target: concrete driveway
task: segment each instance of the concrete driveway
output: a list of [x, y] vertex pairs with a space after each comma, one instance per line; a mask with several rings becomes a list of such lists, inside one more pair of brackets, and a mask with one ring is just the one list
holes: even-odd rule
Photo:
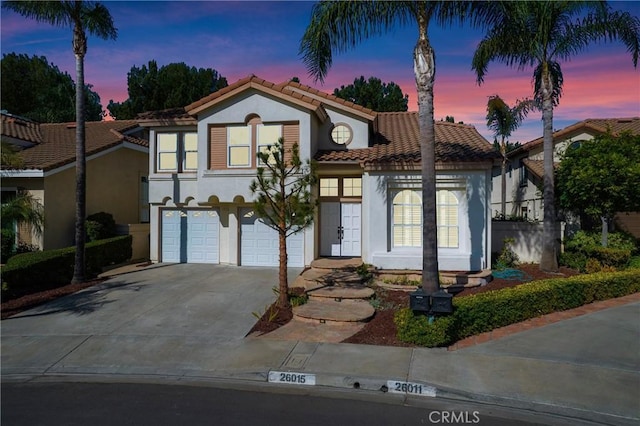
[[[82, 360], [93, 359], [95, 368], [110, 370], [110, 364], [117, 359], [120, 367], [148, 362], [149, 368], [154, 368], [154, 361], [161, 357], [167, 364], [192, 357], [195, 346], [217, 347], [239, 344], [257, 320], [253, 312], [261, 314], [276, 298], [272, 289], [278, 282], [278, 268], [258, 268], [195, 264], [159, 264], [143, 270], [115, 277], [103, 283], [2, 321], [2, 359], [3, 373], [10, 373], [13, 367], [22, 372], [42, 372], [43, 366], [61, 366], [56, 361], [64, 358], [66, 371], [72, 370], [74, 354], [82, 353]], [[290, 267], [291, 280], [301, 271]]]

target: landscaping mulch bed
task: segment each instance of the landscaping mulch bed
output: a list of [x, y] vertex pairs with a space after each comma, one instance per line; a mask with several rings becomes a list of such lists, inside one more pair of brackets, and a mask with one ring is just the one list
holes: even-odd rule
[[[409, 292], [400, 290], [392, 290], [376, 287], [377, 308], [374, 316], [361, 331], [343, 341], [343, 343], [352, 343], [391, 346], [412, 347], [416, 346], [398, 340], [396, 336], [397, 330], [393, 320], [395, 312], [399, 309], [409, 307]], [[563, 267], [560, 268], [559, 273], [546, 273], [540, 270], [538, 264], [522, 264], [517, 269], [523, 273], [514, 279], [495, 278], [485, 286], [468, 288], [454, 296], [459, 297], [520, 285], [532, 281], [551, 278], [566, 277], [579, 274], [578, 271]], [[292, 317], [292, 311], [279, 312], [273, 320], [269, 322], [269, 308], [265, 313], [254, 326], [249, 334], [253, 332], [267, 333], [287, 323]]]
[[54, 300], [60, 297], [68, 295], [98, 284], [106, 280], [101, 278], [88, 281], [83, 283], [71, 284], [53, 289], [26, 295], [15, 299], [9, 300], [0, 304], [0, 319], [4, 319], [47, 302]]

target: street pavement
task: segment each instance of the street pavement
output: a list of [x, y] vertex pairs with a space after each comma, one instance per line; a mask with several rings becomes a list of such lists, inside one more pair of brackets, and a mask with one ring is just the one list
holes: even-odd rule
[[[277, 281], [277, 269], [210, 265], [159, 265], [116, 276], [98, 285], [1, 321], [1, 377], [3, 382], [20, 382], [38, 380], [156, 381], [188, 383], [224, 382], [263, 385], [285, 388], [346, 390], [359, 395], [382, 395], [397, 399], [396, 389], [404, 394], [405, 403], [435, 398], [509, 407], [559, 416], [557, 424], [638, 424], [640, 417], [640, 300], [632, 296], [613, 307], [453, 351], [445, 349], [409, 348], [278, 340], [246, 336], [257, 318], [276, 298], [272, 288]], [[285, 377], [284, 373], [296, 373], [285, 378], [297, 380], [297, 384], [271, 383]], [[291, 269], [291, 281], [301, 270]]]

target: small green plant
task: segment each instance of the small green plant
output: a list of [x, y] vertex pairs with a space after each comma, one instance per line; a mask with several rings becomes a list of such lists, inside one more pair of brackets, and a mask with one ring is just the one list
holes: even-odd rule
[[393, 278], [387, 278], [383, 279], [383, 282], [387, 284], [397, 285], [404, 286], [420, 286], [421, 282], [419, 280], [415, 280], [409, 279], [408, 275], [400, 275], [399, 277]]
[[509, 268], [513, 268], [517, 266], [519, 262], [519, 258], [512, 248], [515, 241], [513, 238], [505, 238], [503, 241], [503, 248], [496, 261], [493, 269], [500, 270]]
[[279, 311], [276, 307], [275, 305], [266, 305], [265, 308], [263, 315], [258, 312], [254, 311], [253, 310], [252, 315], [259, 320], [261, 320], [266, 314], [266, 319], [268, 322], [272, 322], [277, 318]]
[[300, 306], [306, 304], [308, 300], [308, 296], [303, 289], [297, 290], [294, 288], [290, 288], [288, 296], [289, 296], [289, 301], [292, 307]]
[[360, 264], [357, 268], [356, 266], [355, 272], [361, 277], [363, 282], [367, 283], [371, 281], [373, 277], [373, 273], [371, 269], [371, 265], [364, 263]]

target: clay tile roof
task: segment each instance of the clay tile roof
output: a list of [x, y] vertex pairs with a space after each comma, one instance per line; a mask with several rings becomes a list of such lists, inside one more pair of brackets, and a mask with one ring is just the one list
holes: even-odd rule
[[197, 123], [196, 119], [186, 112], [184, 107], [180, 107], [176, 108], [171, 108], [167, 109], [140, 113], [136, 116], [136, 120], [142, 125], [157, 125], [162, 124], [166, 125], [179, 124], [195, 125]]
[[43, 142], [38, 123], [32, 121], [24, 118], [8, 114], [2, 113], [1, 116], [1, 132], [3, 136], [37, 144]]
[[[377, 113], [375, 133], [372, 145], [368, 148], [349, 150], [319, 151], [314, 158], [318, 161], [357, 161], [364, 164], [404, 163], [420, 163], [421, 159], [419, 139], [418, 112], [413, 112]], [[488, 141], [478, 133], [474, 126], [444, 122], [435, 122], [436, 140], [436, 162], [442, 163], [453, 162], [468, 162], [491, 161], [500, 157]]]
[[192, 114], [196, 114], [202, 107], [206, 107], [206, 105], [224, 97], [235, 90], [245, 86], [268, 90], [274, 92], [276, 96], [280, 96], [285, 99], [287, 98], [303, 102], [306, 106], [315, 111], [322, 117], [326, 115], [323, 109], [322, 102], [304, 93], [297, 92], [282, 84], [275, 84], [260, 78], [254, 75], [251, 75], [237, 81], [232, 84], [188, 105], [184, 108], [187, 113]]
[[[633, 134], [640, 134], [640, 117], [631, 117], [627, 118], [609, 118], [587, 119], [573, 124], [553, 133], [554, 140], [567, 136], [576, 131], [585, 131], [597, 134], [604, 134], [609, 130], [614, 134], [618, 134], [624, 131], [629, 131]], [[510, 156], [517, 152], [528, 151], [542, 144], [543, 142], [543, 136], [526, 143], [516, 150], [512, 151], [509, 155]]]
[[262, 84], [266, 86], [266, 81], [255, 76], [252, 74], [235, 82], [225, 87], [214, 92], [209, 95], [194, 102], [190, 104], [185, 107], [185, 111], [189, 112], [214, 100], [219, 98], [232, 91], [249, 83], [253, 82], [258, 84]]
[[376, 112], [370, 109], [338, 97], [331, 94], [326, 93], [317, 89], [295, 82], [291, 81], [287, 81], [278, 85], [287, 88], [290, 90], [294, 89], [298, 89], [298, 91], [302, 91], [307, 92], [312, 95], [340, 104], [346, 107], [351, 108], [369, 115], [375, 116]]
[[522, 161], [525, 166], [526, 167], [536, 176], [541, 179], [544, 175], [544, 161], [542, 160], [533, 160], [526, 158], [522, 160]]
[[[37, 169], [45, 171], [57, 168], [75, 161], [75, 123], [47, 123], [39, 125], [42, 141], [39, 145], [20, 151], [25, 164], [24, 169]], [[144, 147], [148, 147], [148, 141], [128, 135], [123, 134], [139, 126], [135, 120], [86, 122], [85, 126], [86, 148], [86, 154], [89, 156], [118, 145], [126, 141]]]

